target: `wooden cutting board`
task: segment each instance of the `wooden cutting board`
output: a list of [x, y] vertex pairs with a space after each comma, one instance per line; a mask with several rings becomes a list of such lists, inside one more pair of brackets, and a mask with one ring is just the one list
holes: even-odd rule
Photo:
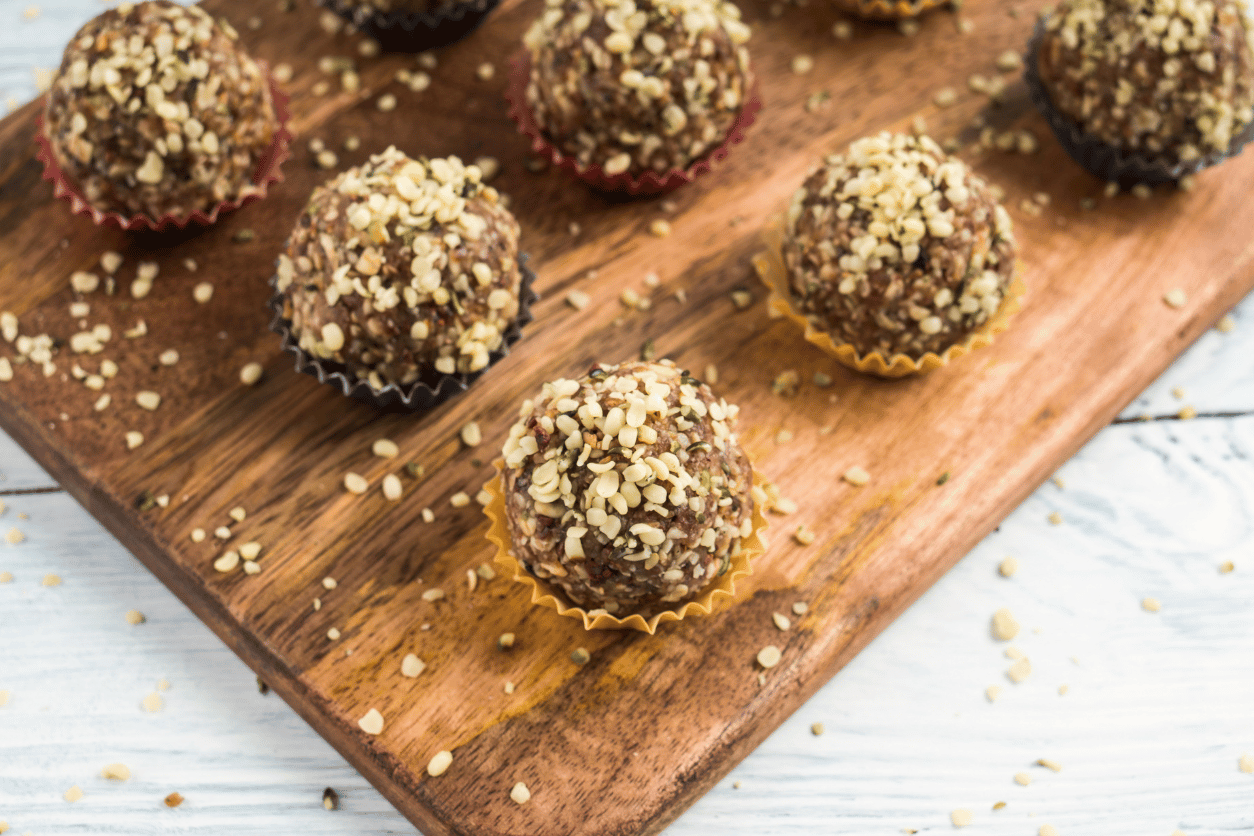
[[[63, 345], [51, 377], [26, 364], [0, 390], [0, 423], [223, 639], [426, 834], [633, 834], [658, 832], [764, 738], [1254, 285], [1254, 153], [1198, 177], [1194, 191], [1110, 199], [1055, 146], [1014, 77], [1000, 107], [965, 89], [970, 74], [996, 75], [994, 58], [1025, 43], [1037, 5], [971, 1], [961, 14], [973, 27], [964, 35], [949, 11], [930, 14], [912, 38], [889, 26], [858, 25], [850, 42], [831, 36], [837, 15], [820, 2], [776, 16], [746, 3], [766, 108], [745, 142], [717, 172], [661, 201], [601, 197], [556, 172], [527, 171], [527, 143], [512, 130], [501, 96], [507, 59], [539, 3], [506, 1], [477, 34], [440, 54], [430, 89], [416, 94], [392, 80], [411, 56], [359, 59], [362, 92], [313, 95], [321, 55], [357, 55], [357, 39], [323, 31], [315, 8], [207, 0], [206, 7], [231, 19], [259, 58], [291, 64], [296, 152], [271, 196], [208, 230], [137, 236], [96, 228], [53, 199], [33, 155], [34, 104], [0, 125], [0, 308], [19, 314], [22, 332], [66, 339], [77, 330], [68, 278], [111, 248], [125, 255], [118, 295], [90, 294], [88, 324], [108, 323], [114, 335], [101, 355], [71, 356]], [[520, 402], [545, 380], [636, 355], [645, 341], [698, 374], [717, 363], [720, 391], [742, 406], [743, 444], [800, 510], [775, 520], [771, 549], [722, 613], [665, 627], [656, 635], [584, 632], [577, 622], [531, 607], [522, 589], [501, 576], [470, 591], [465, 573], [492, 558], [479, 505], [451, 508], [451, 495], [478, 491]], [[348, 165], [391, 143], [424, 155], [496, 156], [544, 297], [521, 343], [466, 394], [423, 416], [381, 415], [296, 372], [268, 327], [267, 284], [276, 252], [321, 172], [304, 145], [319, 137]], [[908, 128], [921, 115], [936, 138], [976, 139], [976, 114], [998, 129], [1030, 128], [1042, 150], [1023, 156], [968, 146], [963, 155], [1006, 192], [1026, 266], [1026, 306], [996, 343], [927, 378], [888, 382], [851, 375], [804, 342], [789, 322], [771, 319], [749, 265], [764, 221], [779, 210], [817, 157], [871, 131]], [[211, 563], [227, 546], [262, 542], [261, 574], [217, 573]], [[119, 364], [107, 410], [70, 372], [75, 363], [94, 373], [105, 357]], [[381, 496], [380, 479], [412, 460], [426, 469], [396, 504]], [[151, 295], [134, 301], [125, 290], [142, 258], [162, 265]], [[755, 653], [768, 643], [781, 647], [784, 660], [760, 680]], [[456, 755], [446, 775], [429, 779], [424, 765], [441, 748]], [[373, 489], [359, 498], [341, 488], [347, 470], [366, 475]], [[356, 723], [372, 707], [386, 718], [382, 735], [366, 736]], [[788, 369], [800, 374], [796, 396], [774, 394], [771, 382]], [[618, 300], [625, 287], [652, 299], [649, 311], [627, 311]], [[398, 460], [373, 458], [370, 444], [384, 436], [401, 446]], [[237, 371], [252, 360], [266, 367], [259, 386], [241, 386]], [[400, 676], [401, 657], [412, 651], [428, 664], [415, 680]], [[232, 540], [192, 543], [189, 532], [225, 525]], [[853, 464], [869, 470], [871, 483], [856, 489], [839, 478]], [[465, 449], [457, 430], [475, 419], [485, 443]], [[959, 104], [940, 110], [931, 101], [940, 87], [959, 89]], [[155, 413], [134, 405], [139, 389], [162, 394]], [[193, 303], [192, 286], [206, 280], [216, 287], [209, 304]], [[574, 287], [593, 296], [582, 313], [563, 302]], [[533, 799], [521, 807], [508, 798], [515, 781], [527, 783]], [[743, 286], [758, 300], [739, 312], [728, 293]], [[395, 111], [379, 112], [374, 101], [385, 90], [399, 99]], [[788, 536], [801, 523], [817, 535], [807, 547]], [[170, 496], [168, 507], [139, 508], [142, 495]], [[794, 75], [792, 58], [812, 54], [813, 71]], [[666, 216], [674, 232], [653, 238], [648, 225]], [[1162, 302], [1174, 287], [1188, 295], [1181, 309]], [[123, 441], [130, 429], [147, 438], [134, 452]], [[582, 668], [568, 660], [578, 646], [592, 653]], [[505, 631], [518, 637], [509, 653], [495, 645]], [[793, 618], [786, 633], [771, 624], [774, 612]], [[181, 359], [167, 368], [157, 356], [173, 347]], [[826, 389], [811, 382], [817, 370], [835, 379]], [[486, 81], [475, 72], [487, 60], [497, 71]], [[360, 151], [342, 151], [347, 136], [360, 137]], [[147, 336], [121, 336], [143, 319]]]

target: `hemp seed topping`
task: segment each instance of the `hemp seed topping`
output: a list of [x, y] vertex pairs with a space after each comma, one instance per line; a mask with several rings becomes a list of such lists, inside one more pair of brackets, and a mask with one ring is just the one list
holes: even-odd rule
[[268, 85], [256, 63], [245, 53], [232, 31], [196, 6], [184, 7], [166, 0], [124, 4], [100, 15], [81, 28], [66, 48], [45, 109], [46, 127], [58, 164], [94, 207], [127, 215], [184, 215], [258, 192], [251, 178], [279, 128]]
[[1175, 0], [1063, 0], [1045, 21], [1045, 32], [1038, 55], [1040, 76], [1054, 108], [1090, 135], [1115, 148], [1172, 164], [1193, 161], [1208, 153], [1228, 150], [1233, 138], [1254, 120], [1254, 54], [1242, 5], [1234, 0], [1179, 2]]
[[928, 137], [883, 133], [855, 141], [844, 154], [829, 155], [794, 195], [788, 213], [783, 254], [795, 303], [814, 325], [863, 354], [878, 352], [887, 358], [901, 352], [917, 360], [928, 352], [940, 353], [983, 324], [998, 310], [1014, 273], [1015, 245], [1010, 217], [990, 193], [989, 187], [960, 160], [948, 156]]
[[532, 63], [526, 97], [536, 121], [552, 143], [584, 167], [599, 166], [609, 175], [683, 169], [707, 155], [725, 139], [744, 104], [752, 81], [746, 46], [750, 33], [735, 5], [719, 0], [545, 0], [544, 11], [523, 36]]
[[276, 284], [284, 299], [284, 313], [302, 350], [318, 358], [346, 365], [350, 373], [378, 390], [391, 383], [405, 385], [433, 375], [476, 372], [486, 368], [519, 311], [518, 225], [493, 188], [482, 184], [479, 168], [465, 165], [456, 157], [411, 159], [392, 147], [316, 189], [278, 258]]
[[616, 617], [638, 612], [645, 617], [694, 597], [728, 566], [742, 539], [752, 534], [752, 469], [733, 431], [739, 408], [716, 399], [708, 388], [666, 360], [594, 366], [585, 377], [548, 382], [535, 400], [526, 400], [504, 446], [506, 517], [516, 557], [529, 572], [560, 589], [575, 605], [603, 609]]

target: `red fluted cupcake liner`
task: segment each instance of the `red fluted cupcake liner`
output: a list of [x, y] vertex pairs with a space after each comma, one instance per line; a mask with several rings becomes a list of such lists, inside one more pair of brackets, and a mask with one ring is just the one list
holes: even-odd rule
[[287, 126], [291, 116], [287, 108], [288, 99], [273, 79], [267, 75], [273, 108], [279, 124], [270, 147], [258, 162], [253, 178], [257, 190], [234, 200], [220, 203], [208, 211], [198, 210], [186, 215], [167, 214], [155, 219], [145, 214], [125, 216], [113, 211], [103, 211], [91, 205], [59, 165], [48, 138], [42, 108], [37, 118], [36, 143], [39, 149], [35, 157], [44, 165], [43, 178], [53, 184], [55, 198], [68, 201], [74, 214], [88, 215], [99, 226], [114, 226], [129, 231], [145, 230], [160, 231], [172, 226], [182, 228], [192, 224], [212, 226], [220, 216], [265, 197], [270, 186], [283, 180], [281, 165], [290, 155], [290, 146], [293, 136]]
[[710, 171], [713, 165], [725, 159], [733, 146], [743, 141], [745, 133], [762, 107], [756, 80], [752, 82], [745, 102], [722, 144], [686, 169], [674, 169], [660, 174], [649, 170], [637, 177], [627, 172], [614, 175], [607, 174], [600, 166], [590, 165], [582, 168], [575, 158], [563, 153], [549, 141], [536, 121], [526, 100], [526, 92], [530, 76], [530, 53], [525, 49], [511, 59], [509, 80], [505, 95], [509, 108], [509, 116], [516, 124], [519, 131], [530, 139], [532, 151], [547, 159], [551, 164], [568, 172], [591, 187], [604, 191], [623, 192], [633, 196], [655, 195], [671, 191]]
[[417, 381], [404, 385], [391, 383], [379, 390], [353, 374], [345, 364], [315, 357], [300, 347], [299, 340], [292, 332], [291, 321], [285, 314], [284, 295], [278, 292], [273, 278], [270, 285], [276, 289], [268, 303], [274, 315], [269, 328], [282, 338], [282, 350], [294, 354], [296, 370], [337, 388], [343, 395], [362, 401], [382, 410], [405, 412], [414, 412], [432, 408], [465, 391], [481, 376], [508, 354], [509, 350], [522, 336], [521, 328], [534, 319], [530, 306], [540, 299], [532, 288], [536, 276], [527, 266], [528, 254], [520, 254], [518, 260], [521, 276], [519, 288], [519, 311], [512, 324], [505, 330], [501, 347], [489, 354], [489, 363], [483, 370], [470, 373], [443, 374], [432, 370]]
[[396, 52], [420, 52], [449, 45], [470, 35], [499, 4], [500, 0], [470, 0], [436, 12], [385, 12], [375, 9], [361, 0], [320, 0], [321, 4], [350, 22], [361, 31], [377, 41], [383, 49]]
[[1109, 145], [1099, 138], [1085, 133], [1079, 125], [1055, 107], [1040, 76], [1039, 55], [1045, 32], [1045, 20], [1038, 20], [1024, 59], [1024, 78], [1031, 99], [1068, 155], [1089, 172], [1107, 182], [1114, 182], [1125, 188], [1140, 184], [1152, 186], [1174, 182], [1238, 155], [1254, 137], [1254, 122], [1232, 138], [1227, 149], [1208, 153], [1188, 162], [1175, 161], [1147, 156]]

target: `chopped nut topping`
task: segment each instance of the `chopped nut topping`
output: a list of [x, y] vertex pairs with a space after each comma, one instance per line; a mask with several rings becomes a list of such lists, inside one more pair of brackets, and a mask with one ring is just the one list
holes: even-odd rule
[[854, 486], [862, 486], [867, 484], [870, 480], [870, 475], [866, 470], [859, 466], [852, 466], [845, 471], [842, 477], [845, 481]]
[[370, 735], [377, 735], [382, 732], [384, 725], [384, 719], [381, 713], [375, 708], [370, 708], [363, 717], [358, 720], [358, 725], [361, 730]]
[[771, 668], [778, 664], [782, 657], [780, 649], [774, 645], [767, 645], [758, 652], [756, 659], [757, 662], [762, 668], [767, 669]]
[[1008, 556], [999, 564], [998, 571], [1004, 577], [1010, 577], [1016, 573], [1019, 567], [1018, 560], [1012, 556]]
[[1246, 773], [1254, 773], [1254, 755], [1243, 753], [1238, 760], [1238, 767], [1241, 772]]
[[163, 701], [159, 693], [154, 691], [146, 696], [142, 701], [142, 706], [148, 713], [155, 713], [161, 710], [163, 706]]
[[590, 653], [584, 648], [580, 647], [571, 652], [570, 659], [574, 664], [581, 666], [590, 661]]
[[185, 798], [177, 792], [172, 792], [163, 799], [165, 805], [170, 808], [175, 808], [181, 805]]
[[146, 617], [140, 612], [136, 610], [128, 610], [125, 615], [125, 618], [128, 623], [132, 625], [138, 625], [146, 622]]
[[444, 598], [445, 594], [443, 590], [439, 588], [432, 588], [422, 592], [422, 600], [429, 602], [437, 601]]
[[970, 825], [973, 820], [973, 815], [971, 811], [966, 809], [957, 809], [951, 812], [951, 821], [954, 827], [962, 827]]
[[576, 290], [572, 290], [567, 293], [566, 300], [569, 305], [577, 310], [584, 310], [589, 304], [591, 300], [590, 295], [582, 291]]
[[239, 376], [241, 383], [247, 386], [255, 385], [261, 379], [263, 372], [263, 368], [261, 364], [256, 362], [250, 362], [240, 369]]
[[799, 525], [794, 531], [793, 536], [797, 543], [803, 546], [807, 546], [813, 543], [816, 538], [816, 534], [804, 525]]
[[452, 753], [446, 750], [441, 750], [434, 755], [430, 760], [427, 766], [427, 772], [430, 777], [438, 777], [445, 773], [451, 765], [453, 761], [453, 757]]
[[202, 282], [195, 285], [193, 288], [192, 294], [195, 301], [200, 304], [206, 304], [212, 299], [214, 291], [214, 287], [212, 283], [206, 282]]
[[791, 621], [784, 615], [777, 612], [772, 614], [772, 619], [775, 626], [781, 631], [787, 631], [791, 626]]
[[322, 803], [325, 809], [329, 811], [335, 811], [339, 809], [340, 800], [337, 792], [331, 786], [324, 789], [322, 799]]
[[123, 781], [127, 780], [131, 777], [131, 773], [129, 769], [126, 765], [119, 763], [114, 763], [104, 766], [101, 772], [101, 777], [106, 779]]
[[346, 490], [354, 494], [361, 495], [365, 493], [369, 490], [369, 483], [365, 478], [355, 473], [349, 472], [344, 477], [343, 482]]
[[72, 803], [82, 799], [84, 794], [81, 788], [77, 785], [72, 785], [63, 795], [64, 801]]
[[1031, 776], [1025, 772], [1019, 772], [1014, 775], [1014, 780], [1018, 785], [1027, 786], [1031, 783]]
[[403, 658], [401, 666], [401, 672], [405, 677], [414, 678], [418, 676], [425, 670], [426, 664], [418, 657], [414, 653], [409, 653]]
[[986, 697], [989, 702], [996, 702], [1002, 691], [1002, 687], [997, 685], [989, 685], [985, 691]]
[[482, 435], [479, 426], [477, 422], [471, 421], [466, 424], [461, 428], [460, 433], [461, 440], [466, 446], [471, 447], [476, 446], [482, 442]]
[[458, 492], [450, 497], [450, 505], [455, 508], [459, 508], [464, 507], [470, 504], [470, 497], [465, 492]]
[[816, 736], [821, 736], [825, 731], [825, 726], [822, 722], [817, 722], [812, 724], [810, 728], [812, 735]]
[[1041, 758], [1036, 761], [1036, 764], [1047, 768], [1055, 772], [1061, 772], [1062, 768], [1061, 764], [1051, 759], [1045, 758]]
[[1142, 600], [1141, 605], [1145, 611], [1153, 613], [1159, 612], [1161, 608], [1161, 603], [1155, 598], [1151, 597], [1147, 597]]
[[329, 577], [324, 577], [321, 583], [324, 588], [328, 590], [333, 590], [338, 586], [336, 579]]
[[372, 446], [372, 451], [373, 455], [383, 458], [396, 458], [399, 454], [399, 448], [397, 444], [389, 439], [382, 438], [375, 441]]
[[510, 792], [510, 798], [516, 803], [521, 805], [527, 803], [531, 798], [531, 794], [526, 784], [520, 781], [513, 786]]
[[1017, 684], [1026, 680], [1031, 675], [1031, 665], [1029, 660], [1024, 656], [1013, 663], [1006, 673], [1007, 677], [1013, 682]]
[[238, 552], [233, 550], [229, 550], [218, 557], [213, 563], [213, 568], [220, 573], [228, 573], [235, 569], [240, 563], [240, 556]]
[[1001, 608], [995, 612], [992, 618], [991, 629], [993, 637], [1002, 641], [1009, 641], [1019, 634], [1019, 625], [1008, 608]]

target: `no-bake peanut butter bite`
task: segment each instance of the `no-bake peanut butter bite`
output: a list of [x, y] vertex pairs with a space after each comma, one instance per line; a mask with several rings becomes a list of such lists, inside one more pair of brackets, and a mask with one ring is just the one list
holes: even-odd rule
[[835, 343], [852, 345], [861, 357], [876, 351], [886, 359], [901, 353], [917, 361], [926, 353], [940, 354], [963, 341], [998, 312], [1015, 273], [1015, 249], [1011, 219], [984, 182], [960, 160], [949, 156], [930, 138], [884, 133], [855, 141], [845, 153], [828, 156], [793, 196], [787, 215], [782, 253], [794, 306], [817, 328], [830, 334]]
[[1235, 0], [1063, 0], [1045, 20], [1037, 54], [1039, 79], [1053, 109], [1076, 126], [1080, 132], [1118, 150], [1160, 162], [1166, 167], [1198, 161], [1206, 155], [1227, 153], [1235, 140], [1254, 120], [1254, 50], [1243, 5]]
[[455, 158], [412, 159], [393, 147], [315, 189], [278, 259], [276, 283], [293, 336], [308, 355], [347, 366], [348, 373], [378, 391], [391, 384], [403, 386], [438, 375], [479, 372], [489, 366], [491, 353], [502, 348], [506, 332], [518, 316], [521, 275], [518, 250], [519, 226], [494, 189], [482, 183], [480, 170]]
[[698, 597], [729, 565], [753, 530], [752, 466], [736, 440], [737, 409], [667, 361], [595, 366], [585, 377], [547, 382], [535, 401], [526, 401], [504, 447], [503, 489], [506, 521], [515, 557], [529, 573], [559, 590], [576, 606], [622, 618], [638, 613], [646, 618]]
[[183, 7], [167, 0], [119, 5], [88, 22], [68, 44], [45, 107], [45, 131], [58, 166], [83, 198], [96, 209], [129, 217], [137, 215], [183, 217], [261, 192], [253, 180], [280, 127], [267, 81], [257, 63], [244, 51], [229, 23], [216, 21], [197, 6]]
[[574, 158], [581, 168], [598, 167], [608, 175], [658, 173], [685, 169], [714, 151], [727, 138], [749, 94], [752, 80], [746, 43], [751, 35], [734, 4], [717, 0], [546, 0], [545, 10], [523, 37], [530, 56], [530, 76], [525, 99], [542, 134], [561, 152]]

